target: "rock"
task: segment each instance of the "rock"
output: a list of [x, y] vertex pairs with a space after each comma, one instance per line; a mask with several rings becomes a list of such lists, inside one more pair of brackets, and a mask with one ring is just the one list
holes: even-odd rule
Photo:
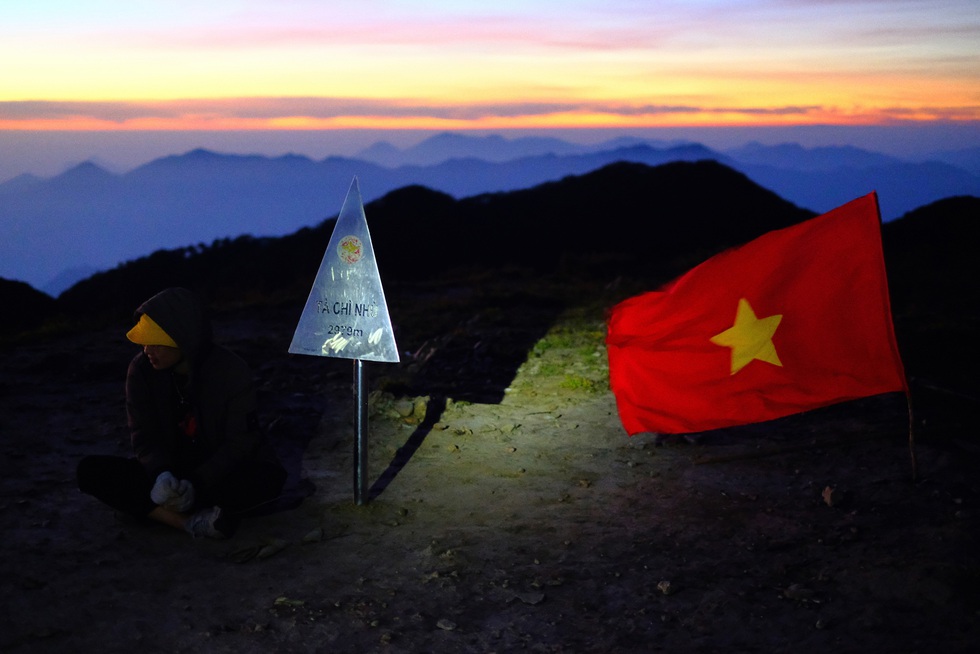
[[406, 399], [401, 399], [393, 404], [392, 408], [399, 417], [406, 418], [412, 415], [415, 409], [415, 404], [412, 400]]
[[427, 410], [427, 408], [430, 398], [427, 396], [416, 398], [412, 406], [412, 415], [418, 422], [422, 422], [424, 420]]
[[276, 538], [277, 539], [272, 539], [265, 545], [259, 549], [256, 558], [260, 560], [266, 559], [279, 553], [287, 547], [288, 543], [284, 540]]
[[545, 598], [545, 594], [540, 592], [530, 592], [526, 593], [518, 593], [514, 596], [525, 604], [532, 605], [537, 605], [543, 602]]
[[314, 543], [319, 542], [323, 540], [324, 532], [323, 527], [317, 527], [306, 534], [301, 540], [302, 543]]
[[803, 601], [811, 599], [814, 595], [813, 591], [806, 588], [798, 584], [794, 584], [783, 590], [783, 596], [788, 599]]
[[258, 553], [260, 548], [257, 546], [249, 546], [251, 547], [242, 548], [234, 551], [227, 555], [227, 559], [235, 563], [245, 563], [255, 558]]

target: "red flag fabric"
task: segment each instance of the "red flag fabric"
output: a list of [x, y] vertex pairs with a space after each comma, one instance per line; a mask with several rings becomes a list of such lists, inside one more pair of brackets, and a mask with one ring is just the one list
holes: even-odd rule
[[880, 221], [876, 194], [871, 193], [821, 216], [790, 227], [770, 232], [747, 244], [712, 257], [658, 291], [635, 296], [614, 307], [608, 324], [607, 345], [611, 385], [626, 432], [690, 433], [768, 420], [848, 400], [889, 392], [909, 391], [893, 328], [881, 242]]

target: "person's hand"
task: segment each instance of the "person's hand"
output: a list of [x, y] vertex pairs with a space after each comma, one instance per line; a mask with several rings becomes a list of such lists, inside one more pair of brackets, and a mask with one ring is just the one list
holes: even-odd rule
[[170, 510], [180, 513], [186, 512], [192, 508], [195, 502], [195, 493], [192, 483], [188, 480], [178, 480], [170, 471], [165, 471], [158, 476], [151, 492], [151, 498], [153, 502]]
[[195, 493], [193, 485], [189, 480], [180, 480], [178, 483], [174, 493], [163, 505], [167, 508], [179, 513], [184, 513], [190, 510], [193, 506], [195, 502]]
[[177, 494], [178, 481], [171, 472], [167, 471], [159, 474], [151, 490], [150, 495], [153, 502], [158, 505], [163, 505], [169, 500]]

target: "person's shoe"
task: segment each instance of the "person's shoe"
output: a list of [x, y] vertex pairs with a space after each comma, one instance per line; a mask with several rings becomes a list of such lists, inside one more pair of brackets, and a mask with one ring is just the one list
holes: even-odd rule
[[216, 539], [223, 539], [232, 537], [238, 526], [238, 522], [236, 518], [224, 515], [221, 508], [216, 506], [211, 508], [199, 510], [188, 518], [185, 525], [185, 530], [195, 538], [205, 537]]

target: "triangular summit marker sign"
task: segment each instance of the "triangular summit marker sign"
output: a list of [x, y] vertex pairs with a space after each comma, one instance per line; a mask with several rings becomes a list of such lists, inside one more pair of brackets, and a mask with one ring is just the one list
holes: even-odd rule
[[323, 257], [317, 274], [288, 351], [297, 354], [393, 363], [400, 362], [356, 176], [352, 182]]

